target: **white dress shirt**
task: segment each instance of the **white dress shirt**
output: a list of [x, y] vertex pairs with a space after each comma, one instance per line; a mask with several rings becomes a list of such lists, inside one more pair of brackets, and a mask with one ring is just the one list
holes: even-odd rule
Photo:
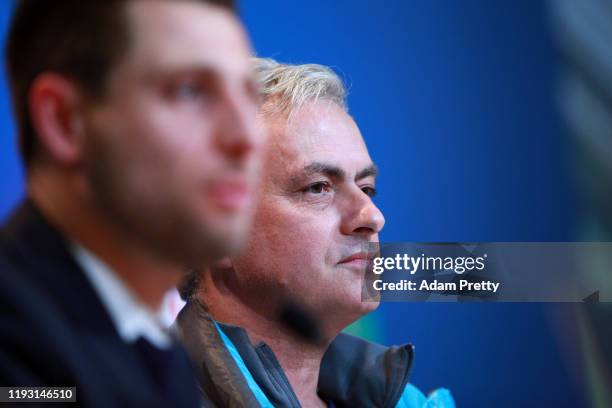
[[71, 249], [73, 255], [101, 300], [121, 338], [128, 343], [133, 343], [140, 337], [144, 338], [156, 347], [164, 350], [171, 346], [172, 341], [170, 336], [161, 323], [160, 318], [163, 310], [152, 311], [140, 301], [136, 295], [127, 287], [116, 273], [98, 257], [80, 245], [73, 243]]

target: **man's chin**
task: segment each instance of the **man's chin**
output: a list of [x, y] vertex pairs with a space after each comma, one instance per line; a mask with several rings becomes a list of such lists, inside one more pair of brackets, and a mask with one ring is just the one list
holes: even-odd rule
[[358, 298], [354, 298], [349, 309], [353, 310], [355, 315], [358, 315], [358, 318], [362, 317], [362, 316], [371, 312], [377, 309], [379, 305], [379, 301], [369, 300], [364, 300], [360, 294]]
[[204, 222], [183, 227], [185, 228], [175, 231], [170, 243], [166, 240], [164, 244], [164, 249], [168, 252], [174, 253], [174, 257], [181, 262], [185, 263], [191, 267], [196, 266], [206, 266], [217, 260], [240, 251], [245, 246], [246, 240], [246, 229], [238, 225], [229, 223], [227, 224], [217, 222], [212, 223]]
[[365, 300], [361, 302], [362, 307], [362, 311], [364, 315], [374, 311], [379, 307], [380, 303], [379, 301], [375, 301], [371, 300], [365, 301]]
[[241, 251], [246, 246], [248, 229], [246, 223], [239, 220], [228, 220], [226, 223], [221, 220], [217, 220], [213, 226], [209, 226], [208, 242], [209, 241], [210, 248], [215, 250], [215, 256], [219, 258], [235, 254]]
[[367, 301], [362, 299], [360, 294], [352, 294], [340, 302], [339, 302], [333, 307], [328, 310], [336, 310], [337, 314], [342, 314], [345, 319], [351, 323], [355, 321], [378, 308], [380, 302], [369, 300]]

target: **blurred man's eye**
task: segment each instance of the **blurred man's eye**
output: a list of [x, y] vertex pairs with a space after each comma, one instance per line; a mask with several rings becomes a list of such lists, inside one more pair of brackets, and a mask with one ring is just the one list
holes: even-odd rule
[[166, 89], [167, 94], [170, 99], [177, 102], [197, 103], [199, 105], [203, 104], [207, 105], [212, 102], [217, 90], [216, 85], [213, 79], [196, 75], [182, 75], [175, 78], [173, 78]]
[[202, 87], [198, 82], [194, 81], [189, 81], [187, 82], [179, 83], [174, 90], [174, 96], [178, 99], [196, 99], [202, 97], [205, 93]]

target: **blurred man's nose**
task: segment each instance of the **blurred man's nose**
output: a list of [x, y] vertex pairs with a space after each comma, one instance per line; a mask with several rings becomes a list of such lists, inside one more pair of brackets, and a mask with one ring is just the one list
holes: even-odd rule
[[242, 95], [238, 92], [227, 92], [224, 100], [224, 104], [221, 112], [216, 131], [216, 144], [219, 150], [225, 155], [234, 159], [241, 160], [260, 150], [266, 138], [266, 133], [256, 126], [256, 114], [257, 106], [255, 101], [247, 95]]
[[368, 237], [379, 233], [382, 229], [385, 223], [385, 219], [382, 213], [368, 195], [360, 191], [354, 193], [346, 207], [342, 220], [341, 232], [346, 235], [361, 235]]

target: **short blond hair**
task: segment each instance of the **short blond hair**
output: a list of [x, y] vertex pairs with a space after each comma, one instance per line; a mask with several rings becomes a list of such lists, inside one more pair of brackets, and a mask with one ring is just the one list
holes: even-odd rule
[[343, 81], [331, 68], [317, 64], [303, 64], [297, 65], [280, 63], [270, 58], [253, 58], [256, 80], [259, 84], [262, 101], [260, 112], [269, 115], [284, 115], [288, 117], [294, 112], [307, 103], [314, 102], [322, 99], [332, 101], [347, 111], [346, 97], [347, 92]]

